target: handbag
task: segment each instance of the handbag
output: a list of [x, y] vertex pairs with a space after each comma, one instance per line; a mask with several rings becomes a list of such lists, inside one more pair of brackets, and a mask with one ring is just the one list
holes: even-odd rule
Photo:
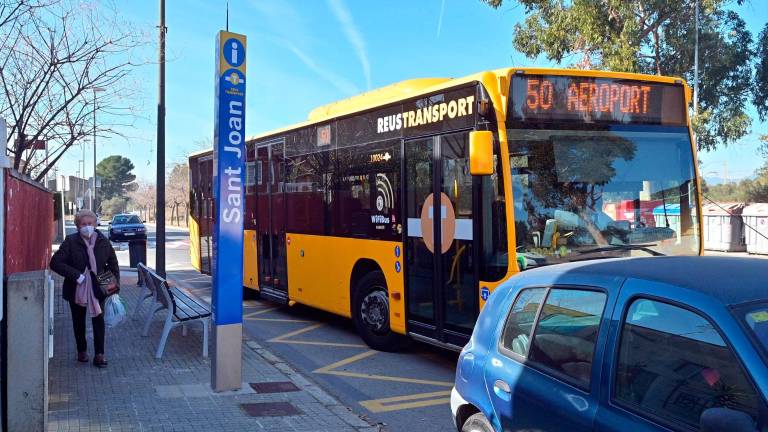
[[96, 296], [99, 300], [103, 300], [119, 291], [119, 286], [118, 281], [114, 274], [110, 271], [104, 271], [96, 276], [96, 283], [94, 286], [96, 292]]

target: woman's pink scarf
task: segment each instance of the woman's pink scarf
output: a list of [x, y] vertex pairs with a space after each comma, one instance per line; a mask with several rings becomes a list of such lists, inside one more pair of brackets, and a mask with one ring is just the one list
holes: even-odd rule
[[90, 316], [95, 317], [101, 314], [102, 312], [98, 299], [95, 297], [92, 284], [91, 269], [97, 269], [96, 261], [94, 253], [94, 246], [98, 236], [95, 231], [88, 239], [82, 239], [86, 242], [88, 256], [90, 265], [86, 269], [84, 273], [85, 280], [77, 286], [75, 296], [75, 302], [79, 305], [87, 307], [88, 312]]

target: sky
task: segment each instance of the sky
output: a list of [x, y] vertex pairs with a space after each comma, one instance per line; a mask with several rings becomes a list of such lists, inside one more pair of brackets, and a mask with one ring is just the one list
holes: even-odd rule
[[[524, 19], [524, 9], [511, 0], [497, 11], [478, 0], [397, 0], [375, 1], [331, 0], [229, 0], [229, 30], [248, 36], [247, 63], [246, 135], [250, 136], [305, 120], [309, 112], [315, 107], [402, 80], [421, 77], [459, 77], [480, 71], [512, 66], [559, 66], [543, 58], [528, 59], [512, 47], [512, 31], [514, 24]], [[166, 78], [166, 164], [185, 162], [189, 153], [210, 147], [213, 138], [215, 36], [225, 25], [225, 0], [166, 0], [167, 49]], [[134, 126], [123, 131], [124, 137], [97, 139], [98, 159], [117, 154], [130, 158], [136, 166], [134, 172], [140, 180], [154, 182], [156, 173], [156, 121], [157, 87], [156, 40], [158, 17], [157, 1], [113, 0], [124, 19], [132, 22], [135, 31], [146, 34], [152, 42], [139, 55], [149, 63], [134, 70], [130, 79], [142, 96]], [[726, 163], [729, 179], [749, 177], [764, 161], [757, 156], [758, 135], [768, 133], [768, 123], [760, 123], [753, 112], [752, 133], [733, 146], [708, 153], [699, 153], [703, 176], [724, 177]], [[768, 0], [753, 0], [737, 8], [755, 37], [768, 20]], [[58, 174], [75, 174], [82, 155], [82, 148], [73, 148], [60, 161]], [[92, 146], [86, 143], [86, 176], [92, 176]]]

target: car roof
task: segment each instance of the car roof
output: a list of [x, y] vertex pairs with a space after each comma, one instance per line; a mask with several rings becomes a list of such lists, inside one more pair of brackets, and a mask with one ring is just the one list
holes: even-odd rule
[[137, 215], [131, 214], [118, 214], [113, 216], [113, 219], [115, 219], [119, 217], [131, 217], [135, 216], [138, 217]]
[[768, 259], [719, 256], [667, 256], [665, 257], [644, 257], [583, 261], [538, 268], [523, 272], [521, 276], [535, 278], [545, 272], [552, 272], [556, 275], [572, 275], [620, 277], [652, 281], [678, 286], [703, 293], [729, 305], [768, 299]]

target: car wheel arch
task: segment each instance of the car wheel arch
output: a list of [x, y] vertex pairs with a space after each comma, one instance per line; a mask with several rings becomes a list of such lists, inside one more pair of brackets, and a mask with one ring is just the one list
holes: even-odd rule
[[458, 408], [456, 416], [456, 420], [457, 430], [460, 431], [467, 419], [473, 415], [481, 412], [476, 406], [471, 403], [467, 403], [462, 405]]

